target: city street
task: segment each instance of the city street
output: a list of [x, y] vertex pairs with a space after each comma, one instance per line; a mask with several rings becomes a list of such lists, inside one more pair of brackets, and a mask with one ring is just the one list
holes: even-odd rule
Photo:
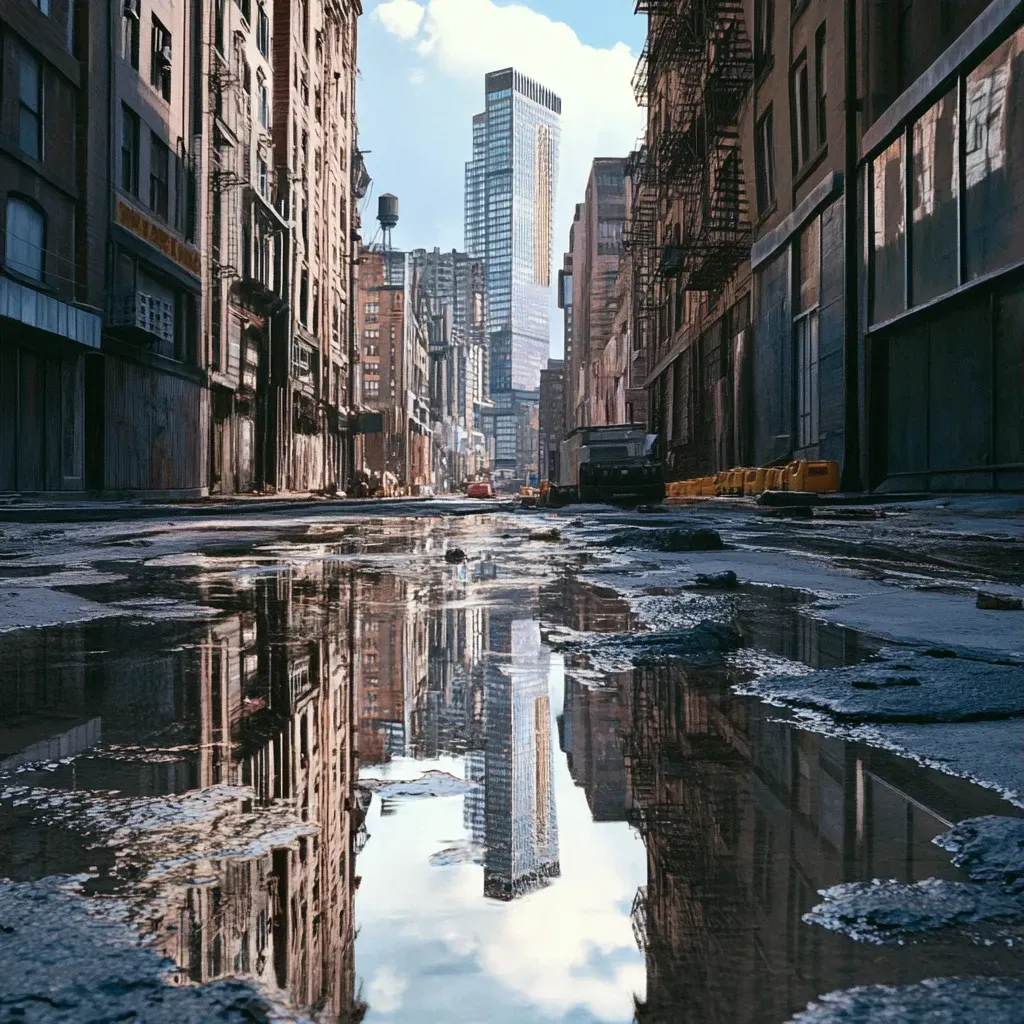
[[806, 515], [724, 500], [623, 510], [583, 504], [549, 512], [465, 499], [176, 505], [13, 503], [0, 514], [0, 1022], [281, 1021], [485, 1024], [674, 1022], [1019, 1021], [1024, 981], [1024, 506], [1019, 497], [977, 496], [860, 505], [822, 504]]

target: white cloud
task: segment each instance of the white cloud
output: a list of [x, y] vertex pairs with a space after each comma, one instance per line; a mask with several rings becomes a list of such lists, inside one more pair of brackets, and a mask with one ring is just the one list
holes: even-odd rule
[[388, 0], [373, 11], [372, 18], [378, 20], [390, 32], [404, 41], [413, 38], [419, 29], [424, 16], [424, 8], [413, 0]]
[[[486, 72], [512, 66], [556, 92], [563, 100], [559, 182], [556, 203], [553, 249], [555, 269], [566, 246], [575, 203], [582, 202], [592, 158], [627, 155], [634, 146], [643, 126], [642, 114], [635, 104], [631, 83], [636, 58], [624, 42], [605, 49], [584, 44], [569, 25], [554, 21], [524, 5], [499, 6], [492, 0], [427, 0], [419, 5], [410, 0], [391, 0], [373, 12], [393, 35], [410, 44], [435, 72], [465, 82], [479, 97], [479, 109], [484, 108], [483, 77]], [[446, 131], [460, 131], [468, 154], [471, 133], [469, 124], [448, 127]], [[391, 26], [392, 10], [400, 6], [405, 13], [401, 31]]]
[[397, 1011], [402, 1005], [404, 994], [408, 984], [407, 980], [399, 976], [391, 966], [384, 966], [378, 970], [370, 981], [368, 987], [368, 996], [375, 1010], [384, 1014], [391, 1014]]
[[424, 83], [426, 76], [422, 68], [417, 68], [410, 71], [408, 78], [411, 85], [420, 85]]

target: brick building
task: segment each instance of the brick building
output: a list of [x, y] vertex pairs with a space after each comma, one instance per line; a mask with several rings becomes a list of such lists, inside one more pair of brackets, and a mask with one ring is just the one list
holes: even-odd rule
[[681, 6], [672, 0], [641, 0], [637, 8], [649, 14], [648, 38], [635, 77], [638, 101], [647, 105], [648, 119], [644, 141], [630, 161], [632, 207], [626, 245], [632, 259], [634, 343], [647, 351], [650, 425], [658, 435], [667, 475], [681, 478], [734, 465], [742, 445], [733, 408], [747, 372], [742, 342], [750, 317], [750, 248], [752, 225], [746, 177], [752, 165], [748, 135], [741, 129], [755, 68], [742, 0], [688, 0]]
[[625, 160], [620, 158], [598, 158], [593, 161], [586, 188], [584, 202], [578, 206], [570, 241], [573, 263], [573, 344], [571, 373], [573, 416], [572, 427], [601, 425], [607, 423], [605, 396], [607, 382], [605, 368], [609, 361], [604, 350], [611, 340], [613, 321], [616, 310], [614, 293], [622, 249], [622, 238], [625, 225]]
[[[96, 164], [91, 158], [105, 153], [107, 121], [94, 122], [92, 111], [107, 108], [106, 82], [88, 73], [96, 56], [86, 12], [75, 13], [71, 0], [53, 0], [47, 3], [13, 0], [0, 8], [0, 74], [5, 85], [0, 111], [0, 215], [3, 233], [2, 272], [0, 279], [0, 490], [55, 491], [83, 489], [91, 468], [86, 457], [84, 389], [88, 356], [99, 351], [105, 285], [102, 262], [94, 263], [95, 252], [102, 252], [107, 207], [105, 160]], [[68, 159], [70, 143], [77, 143], [77, 160]]]
[[363, 440], [363, 470], [394, 486], [420, 487], [431, 483], [431, 436], [428, 377], [429, 363], [427, 331], [416, 313], [418, 306], [419, 270], [408, 268], [405, 254], [364, 248], [360, 261], [356, 330], [360, 350], [360, 402], [364, 408], [381, 414], [381, 431], [367, 434]]
[[273, 85], [271, 38], [272, 4], [262, 2], [254, 4], [216, 4], [205, 41], [208, 87], [203, 108], [203, 165], [210, 169], [205, 178], [209, 186], [203, 195], [204, 309], [211, 402], [210, 489], [213, 493], [260, 490], [276, 481], [276, 465], [272, 457], [279, 422], [270, 389], [272, 329], [284, 306], [284, 257], [289, 226], [285, 192], [277, 187], [272, 135]]
[[538, 472], [540, 480], [547, 479], [556, 483], [560, 480], [560, 446], [566, 435], [565, 418], [565, 364], [563, 360], [549, 359], [546, 368], [541, 371], [538, 419]]
[[1024, 483], [1024, 84], [1024, 4], [1007, 0], [922, 3], [867, 3], [862, 6], [864, 128], [857, 155], [859, 188], [867, 197], [857, 238], [869, 240], [860, 293], [862, 474], [867, 485], [899, 490], [985, 489], [1019, 491]]
[[[659, 435], [668, 477], [689, 477], [739, 465], [769, 465], [800, 458], [838, 460], [846, 489], [1017, 489], [1023, 480], [1022, 394], [1020, 200], [1018, 89], [1024, 6], [1015, 0], [969, 2], [782, 0], [639, 0], [650, 26], [634, 84], [649, 113], [644, 139], [629, 164], [627, 250], [630, 256], [632, 351], [648, 368], [649, 424]], [[962, 339], [980, 334], [986, 343], [967, 347]]]
[[348, 477], [350, 372], [352, 312], [351, 307], [358, 222], [354, 201], [366, 186], [355, 150], [356, 24], [362, 9], [359, 0], [275, 0], [273, 11], [273, 146], [278, 188], [284, 191], [291, 226], [284, 258], [284, 293], [290, 311], [275, 343], [275, 371], [272, 382], [280, 427], [276, 441], [277, 488], [300, 491], [342, 486]]

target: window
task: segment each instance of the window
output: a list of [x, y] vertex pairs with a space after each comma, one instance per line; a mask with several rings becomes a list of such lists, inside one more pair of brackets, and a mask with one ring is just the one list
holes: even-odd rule
[[792, 79], [793, 129], [794, 166], [797, 171], [805, 165], [810, 155], [809, 91], [807, 62], [805, 52], [794, 67]]
[[755, 0], [755, 57], [756, 69], [758, 74], [770, 64], [773, 56], [774, 16], [774, 0]]
[[38, 160], [42, 160], [42, 112], [43, 108], [42, 85], [42, 72], [40, 63], [35, 56], [24, 50], [20, 53], [19, 74], [19, 147], [22, 152]]
[[757, 124], [755, 159], [756, 185], [759, 217], [764, 215], [776, 201], [774, 156], [775, 154], [772, 107], [769, 106]]
[[738, 228], [740, 221], [741, 191], [741, 181], [739, 161], [739, 151], [734, 148], [724, 158], [721, 166], [718, 187], [721, 205], [721, 216], [724, 228], [731, 230]]
[[265, 7], [262, 3], [259, 3], [257, 9], [257, 42], [260, 53], [265, 57], [269, 57], [270, 43], [270, 30], [269, 21]]
[[122, 105], [121, 175], [121, 189], [133, 195], [138, 195], [139, 183], [140, 122], [138, 116], [126, 105]]
[[815, 82], [817, 139], [819, 147], [825, 146], [827, 139], [827, 75], [826, 26], [824, 22], [817, 30], [815, 40]]
[[309, 281], [307, 272], [304, 269], [301, 274], [300, 283], [299, 306], [299, 315], [300, 321], [304, 326], [308, 328], [309, 324], [308, 316], [309, 312]]
[[379, 356], [379, 344], [369, 344], [364, 346], [364, 355], [368, 357], [374, 357]]
[[364, 394], [368, 397], [375, 397], [379, 395], [379, 388], [380, 384], [379, 380], [364, 380]]
[[873, 286], [871, 290], [873, 323], [885, 320], [905, 310], [905, 265], [906, 243], [904, 135], [900, 135], [872, 162], [871, 181], [871, 203]]
[[241, 69], [241, 75], [243, 91], [247, 102], [252, 91], [251, 75], [251, 69], [249, 63], [242, 57], [240, 61]]
[[121, 39], [122, 47], [122, 58], [129, 63], [133, 69], [139, 70], [140, 32], [139, 0], [126, 0], [123, 6]]
[[225, 20], [225, 0], [215, 0], [214, 9], [214, 45], [217, 51], [222, 54], [225, 52], [224, 36]]
[[152, 210], [165, 220], [168, 215], [169, 149], [156, 135], [151, 133], [150, 162], [150, 191], [149, 204]]
[[30, 0], [40, 11], [43, 14], [49, 16], [50, 12], [50, 0]]
[[291, 371], [292, 369], [292, 376], [299, 379], [312, 376], [313, 372], [313, 354], [310, 348], [301, 344], [296, 344], [293, 349]]
[[264, 198], [268, 198], [269, 186], [269, 174], [267, 162], [262, 156], [259, 156], [257, 161], [258, 175], [258, 189], [260, 193]]
[[251, 21], [251, 0], [237, 0], [239, 9], [243, 18], [247, 23]]
[[13, 196], [8, 199], [6, 217], [5, 260], [8, 269], [38, 281], [44, 280], [44, 251], [45, 217], [35, 205]]
[[152, 21], [150, 70], [150, 84], [162, 95], [163, 99], [169, 102], [171, 98], [171, 80], [172, 46], [171, 35], [154, 15]]
[[259, 121], [263, 128], [269, 129], [270, 123], [269, 93], [266, 79], [262, 72], [258, 70], [257, 77], [258, 113]]
[[797, 257], [798, 286], [796, 296], [796, 316], [794, 327], [796, 374], [797, 447], [804, 448], [817, 445], [819, 441], [819, 355], [818, 350], [821, 254], [820, 219], [816, 217], [805, 228], [799, 239]]

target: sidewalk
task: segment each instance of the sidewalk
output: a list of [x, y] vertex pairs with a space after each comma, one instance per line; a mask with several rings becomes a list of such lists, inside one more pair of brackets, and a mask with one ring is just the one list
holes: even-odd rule
[[481, 512], [493, 507], [506, 507], [508, 503], [492, 500], [485, 502], [466, 498], [460, 495], [425, 497], [365, 498], [335, 498], [309, 494], [293, 494], [270, 496], [232, 495], [174, 501], [162, 499], [40, 499], [0, 498], [0, 523], [42, 524], [107, 522], [121, 520], [144, 520], [305, 511], [315, 515], [352, 513], [379, 509], [391, 514], [404, 507], [422, 509], [424, 503], [480, 505]]

